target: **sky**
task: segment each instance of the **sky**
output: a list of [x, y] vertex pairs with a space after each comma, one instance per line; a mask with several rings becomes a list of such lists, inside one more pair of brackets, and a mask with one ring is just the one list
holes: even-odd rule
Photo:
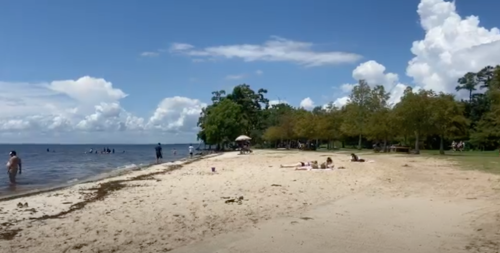
[[0, 143], [181, 143], [196, 142], [197, 122], [201, 109], [211, 102], [211, 91], [222, 90], [231, 91], [234, 86], [245, 83], [256, 89], [265, 88], [272, 103], [284, 102], [307, 109], [333, 102], [337, 106], [346, 105], [351, 88], [362, 78], [372, 86], [383, 85], [391, 94], [391, 103], [397, 103], [406, 87], [432, 89], [436, 91], [455, 93], [456, 80], [468, 71], [477, 71], [487, 65], [500, 64], [500, 31], [494, 26], [500, 23], [497, 13], [500, 3], [488, 0], [459, 0], [452, 2], [441, 0], [368, 0], [346, 1], [322, 0], [243, 0], [239, 1], [225, 0], [210, 1], [200, 0], [169, 1], [157, 0], [100, 1], [96, 0], [7, 0], [0, 3]]

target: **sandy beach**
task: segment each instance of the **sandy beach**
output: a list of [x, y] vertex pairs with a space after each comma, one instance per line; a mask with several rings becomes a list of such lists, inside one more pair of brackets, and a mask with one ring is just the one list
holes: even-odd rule
[[[459, 165], [447, 160], [420, 156], [390, 155], [366, 155], [367, 163], [350, 163], [348, 154], [312, 152], [258, 150], [248, 156], [231, 153], [206, 158], [187, 164], [163, 164], [125, 175], [96, 182], [77, 185], [64, 189], [0, 202], [0, 252], [242, 252], [382, 252], [386, 253], [415, 252], [500, 252], [500, 176], [475, 171], [459, 169]], [[279, 167], [283, 164], [312, 160], [324, 161], [329, 155], [337, 166], [345, 169], [299, 171]]]

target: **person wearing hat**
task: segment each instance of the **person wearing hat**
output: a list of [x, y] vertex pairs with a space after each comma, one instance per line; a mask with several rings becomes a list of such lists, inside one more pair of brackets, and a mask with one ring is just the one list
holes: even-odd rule
[[10, 184], [12, 185], [16, 184], [16, 177], [19, 170], [19, 174], [23, 173], [22, 172], [22, 165], [21, 160], [17, 155], [16, 151], [12, 151], [9, 153], [10, 157], [9, 160], [6, 165], [9, 176]]

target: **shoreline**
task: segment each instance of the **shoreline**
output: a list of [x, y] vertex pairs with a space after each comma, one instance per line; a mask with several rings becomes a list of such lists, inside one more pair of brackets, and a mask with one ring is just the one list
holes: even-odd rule
[[[3, 202], [0, 207], [0, 252], [121, 252], [125, 253], [146, 252], [201, 252], [269, 252], [271, 246], [284, 252], [326, 252], [333, 247], [343, 252], [349, 252], [361, 242], [368, 242], [356, 252], [377, 251], [391, 253], [448, 252], [467, 253], [466, 248], [482, 247], [498, 241], [500, 235], [496, 231], [500, 222], [500, 211], [495, 214], [500, 198], [496, 190], [500, 185], [500, 177], [474, 171], [463, 171], [453, 163], [439, 159], [390, 155], [373, 157], [373, 163], [352, 163], [347, 154], [299, 152], [301, 151], [279, 152], [258, 150], [249, 155], [240, 155], [236, 152], [211, 154], [179, 162], [162, 164], [121, 176], [73, 186], [66, 189]], [[330, 155], [337, 169], [302, 171], [280, 167], [297, 161], [324, 160]]]
[[[175, 161], [157, 164], [152, 164], [136, 170], [131, 170], [119, 175], [98, 179], [92, 181], [82, 182], [68, 186], [64, 186], [8, 197], [0, 199], [0, 202], [9, 202], [17, 199], [30, 198], [47, 198], [53, 196], [65, 195], [62, 192], [78, 192], [84, 195], [84, 199], [78, 198], [76, 202], [60, 201], [63, 204], [70, 204], [69, 208], [58, 208], [55, 213], [45, 214], [41, 216], [12, 219], [0, 223], [0, 241], [4, 240], [9, 241], [15, 238], [24, 229], [18, 228], [13, 228], [19, 223], [26, 220], [33, 221], [42, 221], [62, 218], [67, 215], [84, 208], [89, 204], [99, 201], [105, 200], [108, 195], [126, 188], [137, 187], [129, 182], [154, 180], [159, 181], [153, 177], [163, 175], [182, 168], [185, 165], [208, 158], [219, 156], [224, 153], [217, 153], [215, 154], [209, 154], [201, 155], [191, 158], [183, 158]], [[36, 209], [28, 209], [30, 216], [38, 211], [30, 211]], [[131, 177], [125, 178], [126, 176], [130, 176], [135, 172], [138, 174]], [[152, 169], [156, 167], [158, 169], [153, 171], [148, 171], [148, 169]], [[55, 193], [47, 196], [40, 196], [49, 193]], [[17, 205], [23, 205], [21, 200]], [[0, 207], [0, 211], [4, 210]]]
[[0, 202], [1, 202], [38, 195], [66, 189], [77, 185], [95, 183], [127, 175], [137, 171], [144, 171], [153, 167], [157, 165], [176, 164], [178, 163], [185, 164], [191, 160], [197, 160], [202, 159], [211, 154], [202, 154], [192, 158], [186, 157], [175, 160], [168, 162], [158, 163], [152, 163], [136, 167], [128, 170], [122, 171], [114, 170], [96, 175], [85, 179], [76, 181], [71, 183], [60, 184], [41, 188], [7, 194], [0, 196]]

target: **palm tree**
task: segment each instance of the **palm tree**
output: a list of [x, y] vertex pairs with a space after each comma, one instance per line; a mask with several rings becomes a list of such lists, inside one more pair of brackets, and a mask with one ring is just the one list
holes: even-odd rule
[[475, 91], [478, 84], [478, 82], [476, 74], [472, 72], [468, 72], [468, 73], [463, 76], [463, 77], [458, 79], [458, 81], [459, 85], [456, 88], [457, 91], [464, 90], [468, 90], [469, 92], [469, 101], [473, 100], [472, 99], [472, 92]]

